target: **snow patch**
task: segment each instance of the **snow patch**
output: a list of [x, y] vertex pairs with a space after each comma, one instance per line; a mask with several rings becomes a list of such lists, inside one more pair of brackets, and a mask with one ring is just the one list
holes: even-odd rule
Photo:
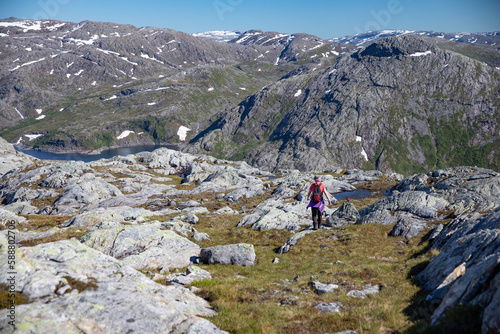
[[423, 52], [417, 52], [410, 55], [409, 56], [413, 57], [417, 57], [424, 56], [432, 54], [432, 52], [430, 51], [427, 51]]
[[155, 102], [151, 102], [146, 104], [149, 106], [152, 106], [158, 104]]
[[[26, 135], [23, 135], [29, 139], [29, 141], [32, 141], [44, 135], [42, 134], [30, 134]], [[19, 143], [21, 140], [21, 139], [17, 142]]]
[[24, 119], [24, 117], [21, 113], [17, 108], [14, 108], [21, 118]]
[[40, 120], [45, 118], [46, 116], [47, 115], [42, 115], [38, 117], [37, 116], [36, 120]]
[[356, 136], [356, 142], [361, 142], [362, 141], [362, 137], [358, 136]]
[[364, 158], [366, 162], [367, 160], [368, 162], [368, 157], [366, 152], [365, 151], [363, 147], [361, 154]]
[[81, 75], [84, 71], [82, 68], [81, 70], [73, 75], [77, 76]]
[[113, 100], [117, 98], [119, 98], [115, 95], [112, 96], [106, 99], [103, 100], [105, 101]]
[[211, 91], [215, 90], [214, 89], [214, 87], [210, 87], [206, 90]]
[[185, 141], [187, 136], [187, 132], [192, 130], [186, 127], [182, 126], [178, 129], [177, 135], [178, 135], [180, 140], [183, 141]]
[[25, 66], [31, 65], [44, 60], [46, 59], [45, 57], [34, 61], [32, 61], [28, 62], [21, 65], [16, 66], [14, 69], [8, 70], [12, 72], [13, 71]]
[[39, 113], [39, 115], [44, 111], [41, 109], [36, 109], [35, 111], [36, 111], [38, 115]]
[[293, 95], [296, 97], [300, 96], [302, 94], [302, 90], [300, 89]]
[[120, 140], [129, 136], [130, 134], [135, 133], [134, 131], [126, 130], [124, 131], [120, 134], [120, 135], [115, 138], [119, 140]]

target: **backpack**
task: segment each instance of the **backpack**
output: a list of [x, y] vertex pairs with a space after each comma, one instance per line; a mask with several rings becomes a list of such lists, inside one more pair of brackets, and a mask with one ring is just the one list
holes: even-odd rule
[[313, 196], [312, 197], [314, 202], [320, 202], [322, 200], [322, 196], [321, 185], [315, 185], [314, 188], [313, 192]]

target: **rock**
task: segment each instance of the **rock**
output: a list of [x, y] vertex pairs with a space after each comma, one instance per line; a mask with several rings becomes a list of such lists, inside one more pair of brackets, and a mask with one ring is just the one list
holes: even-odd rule
[[201, 249], [200, 256], [201, 261], [208, 264], [213, 264], [218, 263], [223, 265], [227, 265], [250, 266], [255, 264], [256, 256], [253, 245], [249, 244], [241, 244], [223, 245], [210, 247]]
[[226, 206], [222, 208], [215, 211], [214, 214], [219, 214], [217, 215], [226, 214], [235, 214], [236, 212], [228, 206]]
[[[179, 328], [189, 328], [197, 326], [206, 327], [206, 321], [200, 318], [214, 315], [207, 302], [185, 289], [157, 284], [142, 274], [111, 257], [89, 248], [74, 239], [39, 245], [34, 247], [21, 247], [16, 252], [17, 259], [16, 268], [16, 289], [31, 299], [32, 303], [17, 306], [16, 324], [22, 324], [34, 332], [43, 333], [47, 332], [56, 333], [70, 332], [79, 333], [82, 329], [93, 332], [124, 333], [129, 331], [159, 333], [176, 333]], [[7, 259], [1, 259], [0, 266], [2, 266], [0, 274], [2, 281], [7, 281]], [[7, 333], [14, 333], [14, 327], [4, 327]], [[0, 310], [0, 316], [5, 317], [8, 310]], [[6, 257], [7, 253], [0, 253], [0, 257]], [[213, 326], [212, 332], [219, 333]]]
[[143, 221], [148, 217], [162, 214], [158, 212], [154, 212], [140, 208], [133, 208], [126, 206], [120, 206], [122, 207], [103, 208], [99, 208], [83, 212], [75, 216], [64, 223], [65, 227], [73, 227], [75, 226], [87, 228], [91, 228], [101, 222], [120, 222]]
[[199, 221], [199, 219], [195, 214], [191, 213], [186, 217], [187, 222], [194, 225], [198, 223]]
[[278, 253], [281, 254], [289, 252], [290, 248], [291, 247], [295, 245], [300, 239], [313, 232], [315, 231], [313, 230], [303, 230], [291, 236], [284, 245], [279, 248]]
[[21, 215], [27, 215], [36, 214], [39, 210], [38, 208], [32, 205], [28, 202], [15, 202], [10, 204], [3, 207], [3, 209], [13, 212], [14, 214]]
[[449, 202], [442, 198], [419, 191], [407, 191], [400, 193], [396, 193], [371, 205], [360, 210], [361, 217], [359, 223], [363, 224], [368, 223], [379, 223], [385, 225], [390, 225], [395, 223], [398, 218], [397, 213], [401, 211], [410, 213], [421, 218], [435, 218], [438, 216], [438, 212], [445, 209], [449, 204]]
[[314, 281], [310, 281], [307, 285], [311, 286], [315, 293], [319, 295], [323, 295], [322, 294], [331, 292], [339, 288], [339, 286], [335, 284], [327, 284], [319, 282]]
[[16, 151], [14, 147], [4, 139], [0, 136], [0, 178], [8, 172], [12, 170], [21, 169], [30, 165], [38, 159], [35, 158], [21, 152]]
[[476, 213], [464, 215], [456, 218], [443, 228], [433, 241], [432, 247], [441, 251], [416, 278], [423, 288], [431, 292], [427, 299], [438, 305], [431, 317], [432, 323], [437, 323], [449, 307], [460, 304], [469, 305], [479, 305], [483, 308], [481, 332], [488, 333], [497, 329], [500, 323], [500, 317], [497, 311], [500, 304], [500, 296], [499, 292], [500, 275], [498, 269], [500, 265], [500, 207], [494, 211], [483, 215]]
[[242, 218], [237, 226], [239, 227], [250, 226], [255, 230], [259, 231], [273, 229], [286, 229], [291, 231], [295, 231], [299, 230], [301, 224], [308, 224], [308, 222], [291, 212], [286, 212], [280, 209], [276, 208], [270, 208], [261, 215], [255, 213], [246, 216]]
[[59, 214], [70, 214], [74, 213], [88, 205], [93, 204], [114, 196], [123, 196], [122, 192], [115, 186], [106, 182], [100, 178], [90, 174], [85, 174], [85, 177], [80, 178], [77, 183], [68, 185], [65, 192], [54, 202], [54, 207]]
[[179, 170], [184, 169], [189, 167], [196, 157], [189, 154], [184, 153], [166, 148], [160, 148], [152, 152], [142, 152], [140, 155], [140, 161], [146, 163], [149, 168], [164, 168], [168, 171], [168, 174], [175, 174]]
[[389, 236], [402, 236], [407, 239], [412, 238], [423, 232], [427, 225], [426, 223], [420, 220], [414, 218], [414, 216], [410, 214], [403, 214], [399, 216], [399, 217], [394, 227], [389, 234]]
[[185, 267], [191, 263], [191, 259], [198, 256], [200, 251], [199, 246], [169, 230], [161, 230], [162, 223], [158, 222], [151, 222], [138, 225], [124, 225], [117, 223], [105, 223], [100, 225], [93, 231], [81, 238], [83, 243], [106, 254], [122, 260], [122, 262], [136, 269], [154, 269], [163, 267], [176, 268]]
[[24, 223], [27, 221], [26, 218], [18, 216], [12, 212], [7, 210], [3, 208], [0, 208], [0, 225], [7, 226], [5, 225], [13, 223], [16, 224]]
[[345, 201], [338, 209], [327, 218], [325, 224], [326, 226], [335, 227], [349, 225], [356, 223], [360, 219], [360, 215], [358, 211], [350, 201]]
[[378, 294], [380, 291], [380, 286], [378, 285], [366, 284], [368, 285], [365, 285], [363, 290], [353, 290], [349, 291], [346, 295], [350, 297], [364, 299], [368, 295], [374, 294]]
[[333, 302], [329, 303], [321, 303], [315, 306], [315, 308], [319, 310], [324, 312], [339, 313], [341, 309], [342, 307], [343, 309], [343, 304], [339, 302]]

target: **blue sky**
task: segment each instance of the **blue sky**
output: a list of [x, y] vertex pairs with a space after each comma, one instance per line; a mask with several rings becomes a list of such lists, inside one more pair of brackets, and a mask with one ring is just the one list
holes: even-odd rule
[[213, 30], [242, 30], [257, 29], [287, 33], [305, 32], [324, 38], [340, 37], [370, 30], [391, 29], [422, 30], [431, 30], [439, 32], [471, 32], [500, 31], [500, 0], [329, 0], [308, 1], [284, 0], [136, 0], [0, 0], [0, 18], [14, 17], [32, 19], [54, 19], [63, 21], [78, 22], [85, 20], [102, 21], [133, 25], [138, 27], [149, 26], [168, 28], [191, 33]]

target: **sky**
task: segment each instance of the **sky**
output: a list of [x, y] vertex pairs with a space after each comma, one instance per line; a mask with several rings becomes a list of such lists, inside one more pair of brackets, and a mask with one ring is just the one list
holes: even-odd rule
[[131, 24], [137, 27], [149, 26], [172, 29], [189, 33], [222, 30], [244, 31], [254, 29], [284, 33], [307, 33], [326, 39], [351, 35], [371, 30], [393, 29], [434, 31], [439, 32], [475, 32], [500, 31], [500, 0], [311, 0], [307, 1], [285, 0], [132, 0], [0, 0], [0, 18], [14, 17], [28, 19], [53, 19], [62, 21], [79, 22], [86, 20]]

